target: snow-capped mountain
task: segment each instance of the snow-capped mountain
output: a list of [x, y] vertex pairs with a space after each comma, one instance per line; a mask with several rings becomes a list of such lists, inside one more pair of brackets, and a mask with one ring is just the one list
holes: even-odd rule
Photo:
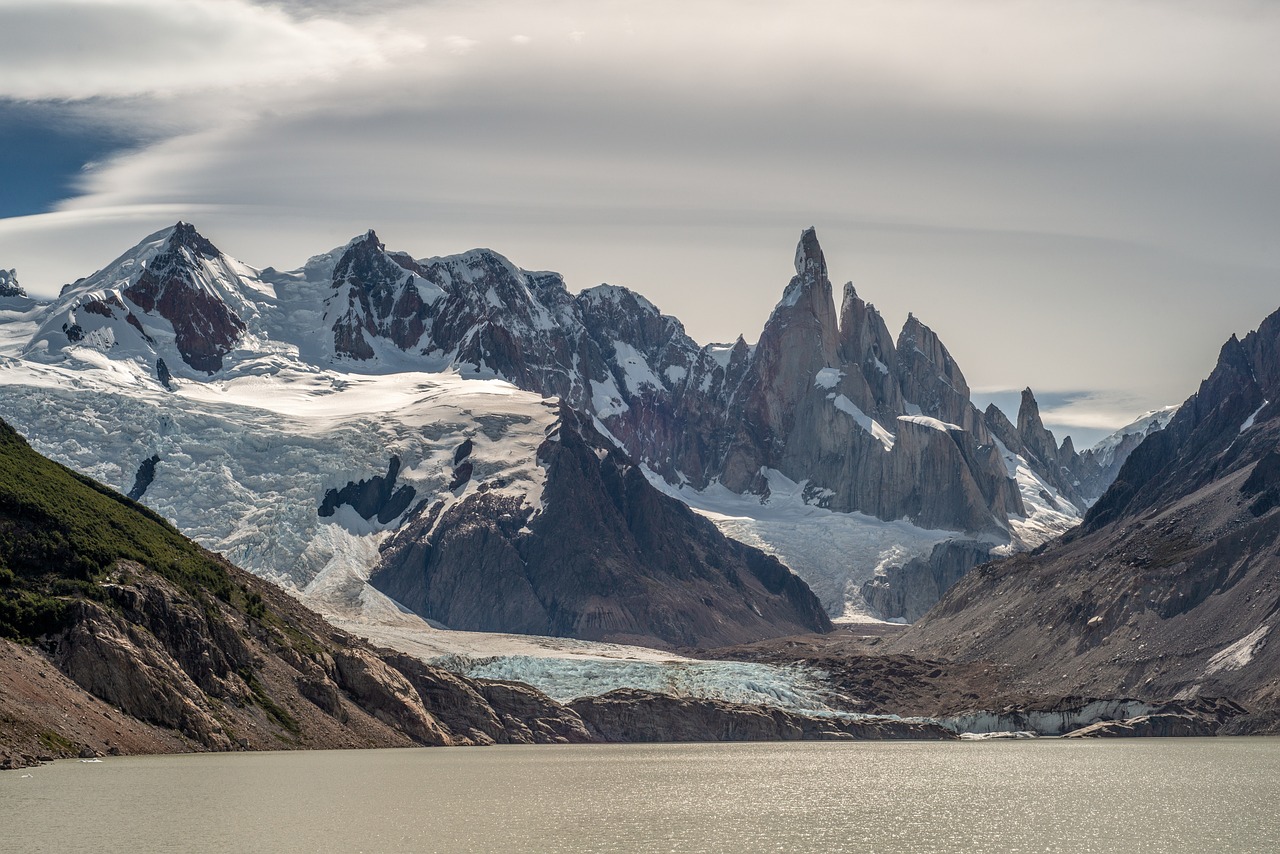
[[257, 272], [223, 255], [190, 225], [180, 222], [174, 227], [152, 235], [104, 269], [65, 288], [46, 314], [23, 354], [31, 359], [61, 361], [69, 344], [120, 358], [154, 359], [158, 375], [184, 363], [191, 371], [210, 376], [224, 369], [224, 359], [239, 344], [252, 349], [254, 342], [246, 339], [246, 315], [252, 319], [255, 306], [247, 290], [252, 288]]
[[1115, 475], [1135, 449], [1146, 437], [1167, 427], [1179, 409], [1179, 405], [1173, 405], [1149, 412], [1100, 441], [1082, 455], [1089, 454], [1097, 466], [1105, 472], [1111, 472], [1110, 480], [1114, 480]]
[[[11, 419], [41, 451], [141, 498], [197, 539], [254, 571], [302, 589], [337, 612], [382, 601], [363, 582], [387, 560], [378, 547], [415, 531], [418, 559], [439, 562], [444, 550], [435, 524], [483, 490], [527, 521], [500, 533], [528, 572], [527, 528], [548, 539], [557, 533], [535, 525], [549, 469], [539, 450], [564, 421], [542, 398], [563, 399], [579, 434], [596, 432], [618, 446], [649, 484], [695, 508], [731, 536], [772, 553], [812, 584], [830, 614], [865, 608], [864, 585], [943, 548], [951, 576], [990, 551], [1031, 547], [1076, 523], [1092, 496], [1091, 462], [1044, 430], [1028, 390], [1016, 428], [997, 411], [976, 411], [962, 373], [936, 334], [912, 315], [895, 342], [879, 313], [847, 284], [838, 313], [816, 233], [804, 231], [796, 255], [796, 272], [755, 345], [699, 345], [649, 301], [625, 288], [603, 285], [572, 295], [558, 274], [524, 271], [490, 249], [422, 260], [386, 248], [371, 231], [291, 272], [253, 269], [221, 253], [188, 224], [157, 232], [96, 274], [68, 286], [49, 306], [0, 313], [0, 395]], [[378, 578], [433, 619], [459, 619], [437, 584], [409, 591], [400, 572], [384, 566]], [[591, 634], [587, 623], [558, 614], [554, 630]], [[472, 612], [467, 624], [498, 627]], [[614, 465], [602, 449], [597, 468]], [[979, 546], [951, 548], [949, 539]]]

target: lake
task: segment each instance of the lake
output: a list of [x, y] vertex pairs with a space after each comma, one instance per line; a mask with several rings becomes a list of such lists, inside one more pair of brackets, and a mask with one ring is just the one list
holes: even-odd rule
[[901, 852], [1248, 852], [1280, 850], [1280, 738], [1096, 741], [897, 742], [556, 746], [217, 754], [62, 761], [39, 768], [0, 773], [0, 851], [470, 852], [669, 851], [675, 852], [812, 851]]

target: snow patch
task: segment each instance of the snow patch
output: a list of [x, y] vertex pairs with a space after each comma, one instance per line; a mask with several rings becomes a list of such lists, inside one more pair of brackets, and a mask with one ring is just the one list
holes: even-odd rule
[[834, 397], [833, 401], [834, 405], [838, 410], [851, 416], [861, 429], [870, 434], [880, 442], [886, 451], [892, 450], [895, 440], [895, 436], [884, 428], [880, 424], [860, 410], [847, 396], [841, 394]]
[[943, 432], [950, 431], [956, 431], [963, 432], [963, 428], [957, 425], [927, 416], [919, 415], [905, 415], [898, 416], [897, 420], [912, 423]]
[[814, 386], [828, 390], [836, 388], [839, 383], [844, 376], [844, 372], [835, 368], [827, 367], [819, 370], [815, 376], [814, 381]]
[[1239, 432], [1242, 433], [1254, 426], [1257, 415], [1269, 404], [1269, 401], [1264, 400], [1263, 404], [1256, 410], [1248, 416], [1239, 428]]
[[1248, 665], [1253, 659], [1258, 650], [1263, 646], [1271, 627], [1264, 625], [1227, 647], [1210, 658], [1204, 672], [1206, 676], [1223, 671], [1239, 670]]

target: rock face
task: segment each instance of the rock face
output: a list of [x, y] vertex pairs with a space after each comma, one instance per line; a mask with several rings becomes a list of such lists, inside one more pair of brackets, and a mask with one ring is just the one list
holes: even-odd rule
[[351, 506], [359, 516], [367, 521], [376, 518], [380, 524], [388, 524], [406, 511], [416, 495], [415, 487], [405, 484], [396, 489], [396, 483], [401, 464], [399, 457], [391, 456], [386, 474], [355, 482], [350, 482], [341, 489], [331, 489], [327, 491], [317, 512], [320, 517], [332, 517], [340, 506]]
[[1274, 569], [1280, 562], [1280, 456], [1276, 452], [1280, 436], [1280, 315], [1277, 311], [1241, 341], [1233, 336], [1223, 347], [1216, 368], [1164, 429], [1149, 436], [1125, 461], [1117, 480], [1091, 509], [1080, 529], [1038, 551], [983, 566], [963, 579], [928, 616], [898, 642], [900, 649], [1010, 663], [1016, 676], [1032, 688], [1054, 686], [1099, 697], [1127, 692], [1139, 697], [1226, 697], [1266, 719], [1280, 707], [1280, 690], [1274, 677], [1280, 666], [1280, 647], [1270, 640], [1280, 612], [1280, 585]]
[[956, 539], [937, 544], [927, 558], [913, 558], [901, 566], [890, 567], [885, 575], [878, 575], [862, 586], [861, 593], [866, 603], [885, 619], [913, 622], [922, 616], [970, 569], [990, 559], [992, 547], [990, 543], [972, 540]]
[[641, 742], [778, 741], [810, 740], [919, 739], [945, 740], [955, 738], [954, 733], [934, 723], [896, 719], [814, 717], [767, 707], [747, 706], [708, 699], [675, 697], [622, 688], [597, 697], [584, 698], [570, 702], [570, 708], [580, 716], [593, 736], [602, 741]]
[[486, 487], [447, 509], [422, 507], [384, 547], [382, 560], [370, 580], [373, 585], [421, 615], [457, 629], [517, 632], [665, 646], [716, 645], [799, 631], [827, 631], [832, 626], [809, 588], [774, 558], [722, 536], [711, 523], [653, 488], [637, 465], [567, 404], [561, 406], [559, 424], [537, 452], [547, 476], [538, 511], [514, 498]]
[[154, 455], [142, 461], [135, 476], [134, 484], [127, 494], [128, 498], [135, 501], [139, 500], [145, 493], [148, 487], [154, 482], [156, 466], [160, 461], [159, 455]]

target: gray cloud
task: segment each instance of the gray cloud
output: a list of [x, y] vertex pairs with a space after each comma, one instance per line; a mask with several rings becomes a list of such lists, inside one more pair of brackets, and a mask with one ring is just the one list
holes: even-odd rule
[[[1280, 250], [1272, 235], [1280, 214], [1280, 94], [1275, 87], [1280, 11], [1270, 5], [1239, 2], [807, 2], [780, 7], [765, 2], [477, 4], [289, 4], [288, 10], [197, 0], [239, 21], [265, 19], [284, 29], [286, 46], [311, 39], [319, 49], [292, 65], [270, 58], [224, 81], [199, 62], [178, 76], [183, 87], [221, 80], [198, 99], [161, 95], [164, 67], [125, 74], [111, 50], [74, 75], [53, 55], [34, 78], [50, 92], [78, 90], [102, 116], [172, 127], [169, 138], [100, 165], [83, 176], [81, 195], [50, 216], [0, 222], [0, 259], [38, 288], [82, 275], [112, 254], [89, 254], [107, 233], [126, 241], [177, 216], [195, 219], [230, 251], [256, 264], [293, 265], [371, 225], [398, 248], [429, 255], [490, 244], [526, 267], [559, 268], [576, 288], [607, 280], [641, 289], [703, 340], [755, 335], [789, 275], [790, 248], [800, 227], [817, 224], [835, 277], [849, 278], [896, 323], [911, 309], [940, 331], [975, 385], [1132, 392], [1136, 411], [1185, 398], [1224, 339], [1273, 309]], [[198, 57], [231, 65], [249, 36], [240, 34]], [[130, 0], [131, 14], [155, 14], [160, 0]], [[355, 39], [334, 58], [327, 40], [334, 32]], [[2, 72], [0, 92], [15, 97], [18, 85]], [[112, 95], [139, 92], [125, 111]]]

